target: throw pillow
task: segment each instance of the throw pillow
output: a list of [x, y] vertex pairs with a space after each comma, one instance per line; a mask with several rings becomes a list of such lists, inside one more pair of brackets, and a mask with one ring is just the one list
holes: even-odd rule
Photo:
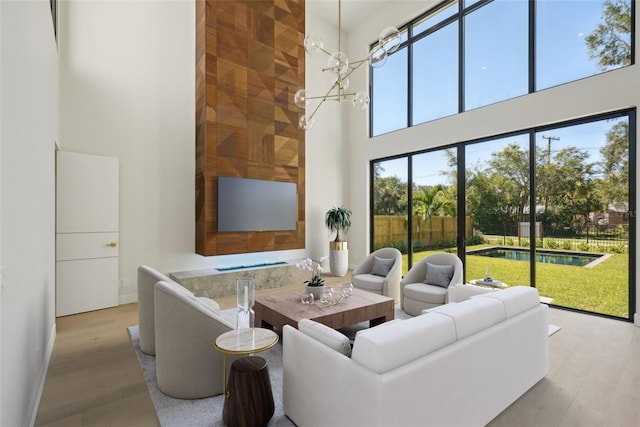
[[448, 288], [454, 272], [454, 265], [437, 265], [426, 262], [426, 272], [425, 283], [428, 284]]
[[386, 277], [394, 264], [394, 259], [380, 258], [374, 255], [374, 262], [371, 274]]
[[298, 322], [298, 330], [348, 357], [351, 357], [351, 347], [349, 339], [343, 334], [325, 325], [309, 319], [303, 319]]

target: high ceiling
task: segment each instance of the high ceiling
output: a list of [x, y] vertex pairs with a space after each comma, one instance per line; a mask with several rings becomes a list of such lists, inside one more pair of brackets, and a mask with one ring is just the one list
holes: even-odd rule
[[[388, 5], [393, 2], [387, 0], [342, 0], [342, 18], [342, 31], [348, 31], [354, 27], [364, 19], [385, 5]], [[314, 10], [318, 11], [323, 19], [330, 23], [334, 23], [337, 27], [338, 17], [338, 0], [307, 0], [307, 3], [313, 2]]]

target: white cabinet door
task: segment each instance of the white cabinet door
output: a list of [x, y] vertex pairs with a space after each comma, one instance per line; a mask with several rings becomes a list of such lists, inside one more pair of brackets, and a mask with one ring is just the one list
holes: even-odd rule
[[56, 315], [61, 316], [116, 306], [118, 301], [119, 265], [118, 261], [119, 251], [119, 217], [119, 164], [117, 158], [58, 151], [57, 155], [56, 208]]

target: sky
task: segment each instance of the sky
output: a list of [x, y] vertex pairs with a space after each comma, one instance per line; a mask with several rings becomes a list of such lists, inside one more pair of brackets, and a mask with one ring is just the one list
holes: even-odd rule
[[[485, 105], [527, 93], [528, 42], [527, 38], [528, 4], [527, 0], [495, 0], [494, 2], [470, 14], [465, 27], [465, 48], [466, 104], [468, 109]], [[602, 0], [539, 0], [537, 4], [536, 88], [543, 89], [599, 73], [596, 61], [590, 58], [584, 38], [599, 25], [604, 7]], [[424, 121], [457, 113], [457, 22], [444, 27], [416, 44], [414, 62], [414, 122]], [[407, 80], [397, 76], [407, 76], [406, 54], [406, 49], [390, 56], [385, 66], [375, 71], [372, 105], [374, 116], [374, 132], [379, 134], [406, 126]], [[600, 149], [606, 142], [605, 134], [613, 124], [607, 120], [593, 123], [556, 129], [536, 135], [538, 146], [547, 147], [547, 140], [542, 136], [558, 138], [551, 141], [551, 154], [571, 145], [588, 152], [590, 162], [601, 161]], [[440, 173], [443, 167], [434, 169], [432, 165], [447, 165], [444, 153], [441, 150], [414, 157], [414, 181], [423, 186], [446, 182]], [[507, 143], [516, 141], [524, 147], [528, 147], [528, 139], [525, 135], [499, 141], [469, 145], [467, 149], [467, 168], [473, 164], [486, 162], [493, 152], [501, 150]], [[406, 159], [384, 162], [385, 175], [395, 175], [406, 180]], [[385, 85], [375, 85], [384, 81], [393, 82]], [[430, 18], [428, 23], [437, 23], [437, 19]]]
[[[589, 154], [587, 162], [594, 163], [603, 160], [599, 149], [606, 144], [606, 133], [618, 120], [626, 121], [626, 117], [613, 120], [604, 120], [583, 124], [553, 129], [549, 131], [537, 132], [536, 137], [536, 143], [538, 147], [546, 150], [549, 141], [541, 137], [560, 138], [551, 142], [551, 156], [564, 148], [574, 147]], [[443, 150], [434, 151], [414, 156], [413, 172], [415, 184], [422, 185], [450, 184], [441, 172], [446, 171], [447, 159]], [[500, 151], [507, 145], [514, 142], [524, 149], [528, 149], [528, 134], [522, 134], [475, 144], [466, 145], [466, 169], [477, 166], [485, 167], [494, 152]], [[397, 176], [406, 182], [407, 178], [407, 159], [396, 159], [383, 162], [383, 176]]]
[[[465, 107], [468, 110], [525, 94], [528, 90], [528, 0], [496, 0], [467, 15], [465, 23]], [[596, 61], [590, 58], [584, 38], [600, 24], [603, 8], [603, 0], [539, 0], [537, 4], [536, 47], [536, 86], [538, 90], [597, 74], [599, 70]], [[457, 113], [458, 81], [458, 20], [414, 43], [413, 71], [414, 81], [414, 123], [417, 124]], [[372, 105], [374, 120], [374, 136], [406, 127], [407, 105], [407, 48], [392, 54], [384, 66], [375, 70]], [[439, 19], [429, 18], [428, 24], [437, 23]], [[447, 17], [454, 8], [450, 8], [442, 15]]]

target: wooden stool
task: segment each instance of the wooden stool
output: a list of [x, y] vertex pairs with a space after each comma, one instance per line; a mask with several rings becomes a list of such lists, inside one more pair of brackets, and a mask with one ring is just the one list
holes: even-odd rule
[[262, 357], [254, 356], [249, 356], [235, 360], [231, 366], [223, 410], [223, 420], [228, 427], [248, 427], [263, 426], [267, 424], [273, 415], [275, 409], [267, 362]]

